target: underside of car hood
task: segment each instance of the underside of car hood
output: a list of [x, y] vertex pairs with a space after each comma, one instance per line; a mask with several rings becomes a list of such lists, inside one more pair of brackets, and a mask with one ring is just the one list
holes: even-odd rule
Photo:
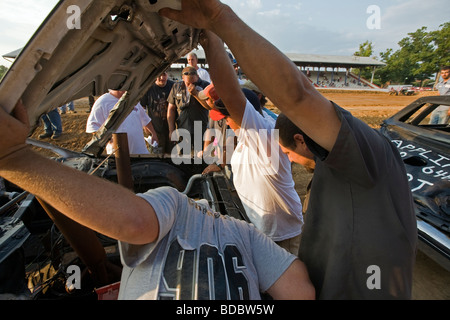
[[163, 7], [180, 8], [180, 0], [161, 0], [157, 1], [141, 0], [63, 0], [58, 3], [27, 44], [22, 50], [0, 84], [0, 105], [10, 112], [18, 100], [22, 100], [27, 109], [33, 130], [38, 124], [40, 116], [68, 102], [91, 95], [100, 95], [111, 89], [128, 91], [129, 112], [153, 83], [157, 76], [174, 62], [197, 46], [199, 30], [178, 23], [160, 16], [157, 11]]
[[[195, 200], [206, 200], [213, 210], [249, 222], [242, 204], [229, 175], [222, 172], [207, 176], [201, 174], [207, 164], [192, 162], [189, 154], [176, 165], [172, 158], [153, 154], [144, 156], [129, 157], [129, 163], [125, 160], [128, 151], [121, 148], [110, 158], [100, 156], [105, 144], [159, 75], [197, 46], [200, 31], [158, 16], [158, 10], [163, 7], [180, 8], [180, 0], [94, 0], [60, 1], [18, 56], [0, 84], [0, 105], [11, 111], [18, 100], [22, 100], [27, 109], [32, 130], [38, 125], [40, 116], [70, 101], [93, 95], [98, 96], [112, 89], [127, 91], [111, 111], [107, 120], [81, 153], [57, 147], [43, 141], [28, 139], [29, 144], [54, 151], [60, 156], [55, 160], [69, 167], [130, 188], [137, 194], [163, 186], [175, 188]], [[0, 299], [11, 296], [27, 299], [98, 299], [94, 290], [120, 281], [121, 265], [117, 241], [86, 228], [67, 218], [42, 200], [0, 177], [0, 275], [8, 275], [0, 280]], [[66, 278], [68, 268], [75, 266], [89, 271], [81, 273], [82, 289], [68, 288]], [[78, 11], [80, 20], [75, 19]]]

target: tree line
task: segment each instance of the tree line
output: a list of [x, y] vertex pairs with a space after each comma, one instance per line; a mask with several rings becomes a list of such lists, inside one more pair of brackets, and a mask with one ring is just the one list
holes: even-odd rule
[[2, 65], [0, 65], [0, 80], [1, 80], [6, 72], [7, 72], [8, 68], [6, 66]]
[[[418, 86], [432, 86], [438, 78], [440, 68], [450, 64], [450, 21], [440, 25], [438, 30], [428, 32], [427, 27], [420, 28], [414, 32], [410, 33], [398, 43], [399, 49], [395, 51], [393, 49], [389, 49], [379, 54], [379, 58], [373, 55], [373, 45], [371, 41], [367, 41], [360, 45], [358, 51], [353, 54], [357, 56], [371, 57], [387, 64], [385, 66], [377, 69], [375, 73], [374, 83], [380, 86], [384, 86], [390, 84], [412, 84]], [[361, 76], [367, 79], [371, 79], [372, 69], [370, 68], [361, 69]], [[359, 73], [359, 69], [354, 71]]]

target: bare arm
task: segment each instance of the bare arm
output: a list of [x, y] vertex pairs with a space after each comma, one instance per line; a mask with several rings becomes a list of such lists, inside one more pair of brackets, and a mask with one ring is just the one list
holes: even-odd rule
[[283, 274], [267, 291], [275, 300], [315, 300], [315, 290], [309, 278], [306, 266], [299, 260], [295, 260], [287, 270]]
[[28, 130], [28, 125], [24, 122], [26, 118], [18, 115], [26, 113], [22, 105], [17, 105], [16, 114], [21, 121], [7, 114], [4, 110], [0, 108], [0, 156], [0, 176], [28, 191], [46, 202], [65, 215], [81, 224], [101, 233], [116, 239], [136, 244], [150, 243], [156, 240], [159, 233], [159, 224], [153, 208], [144, 200], [122, 186], [104, 180], [73, 169], [37, 154], [28, 148], [25, 144], [25, 140]]
[[201, 44], [205, 51], [210, 68], [210, 75], [213, 81], [215, 89], [225, 105], [231, 117], [237, 124], [241, 124], [245, 109], [246, 99], [242, 91], [236, 76], [235, 71], [225, 50], [223, 41], [215, 34], [209, 31], [204, 31], [204, 36], [202, 39]]
[[202, 107], [209, 111], [211, 108], [205, 100], [201, 100], [198, 95], [199, 93], [199, 92], [194, 84], [190, 84], [192, 85], [189, 85], [188, 90], [192, 97], [193, 96], [202, 106]]
[[144, 131], [145, 131], [152, 136], [152, 140], [158, 142], [159, 144], [159, 140], [156, 131], [153, 125], [151, 120], [145, 127], [144, 125]]
[[[340, 127], [340, 121], [331, 103], [316, 90], [307, 79], [290, 60], [269, 42], [249, 27], [226, 5], [217, 0], [202, 1], [198, 0], [182, 0], [182, 11], [165, 8], [160, 11], [161, 15], [201, 29], [207, 29], [213, 31], [229, 46], [245, 73], [265, 94], [273, 103], [318, 144], [328, 150], [334, 146]], [[274, 86], [273, 83], [283, 83], [283, 86]]]
[[168, 106], [167, 114], [167, 118], [169, 130], [169, 139], [171, 135], [171, 134], [175, 129], [176, 108], [177, 107], [173, 104], [169, 103]]

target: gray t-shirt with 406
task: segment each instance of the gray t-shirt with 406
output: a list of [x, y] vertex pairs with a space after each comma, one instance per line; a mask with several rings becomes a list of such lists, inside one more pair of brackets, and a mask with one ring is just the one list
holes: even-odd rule
[[260, 294], [272, 286], [296, 258], [281, 248], [251, 225], [247, 223], [212, 211], [206, 202], [197, 202], [169, 187], [164, 187], [139, 195], [151, 204], [157, 214], [160, 228], [159, 237], [155, 243], [144, 245], [132, 245], [121, 242], [120, 246], [123, 268], [119, 299], [147, 299], [218, 300], [261, 299]]

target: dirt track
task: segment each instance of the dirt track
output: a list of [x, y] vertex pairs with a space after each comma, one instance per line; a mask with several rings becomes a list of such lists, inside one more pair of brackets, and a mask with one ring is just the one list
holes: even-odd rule
[[[405, 106], [419, 97], [425, 95], [430, 95], [430, 93], [424, 93], [420, 95], [412, 96], [390, 96], [386, 93], [350, 92], [335, 92], [323, 90], [322, 94], [342, 107], [350, 111], [357, 117], [368, 123], [371, 127], [378, 128], [381, 121], [386, 118], [392, 115]], [[450, 300], [450, 273], [438, 265], [421, 252], [419, 252], [417, 258], [414, 277], [413, 292], [413, 298], [420, 300]], [[55, 144], [71, 150], [80, 151], [90, 139], [90, 136], [84, 132], [86, 121], [88, 114], [88, 106], [87, 99], [82, 99], [75, 102], [75, 108], [78, 113], [62, 115], [64, 132], [62, 137], [57, 141], [50, 141]], [[294, 179], [296, 183], [296, 189], [301, 197], [304, 195], [305, 185], [309, 179], [310, 175], [305, 172], [301, 166], [295, 164], [293, 172]], [[35, 138], [43, 132], [41, 125], [35, 132], [32, 137]]]
[[[350, 111], [357, 117], [365, 121], [372, 127], [377, 128], [382, 120], [392, 115], [406, 105], [419, 97], [417, 96], [390, 96], [385, 93], [366, 93], [368, 92], [358, 93], [353, 91], [347, 92], [337, 92], [322, 90], [322, 94], [342, 107]], [[64, 135], [54, 143], [65, 148], [77, 151], [81, 151], [84, 146], [90, 139], [90, 135], [84, 132], [86, 121], [88, 114], [88, 103], [87, 98], [75, 101], [75, 108], [77, 113], [66, 114], [62, 115]], [[37, 128], [32, 137], [35, 138], [43, 132], [42, 126]], [[269, 104], [269, 108], [277, 112], [277, 109]]]

